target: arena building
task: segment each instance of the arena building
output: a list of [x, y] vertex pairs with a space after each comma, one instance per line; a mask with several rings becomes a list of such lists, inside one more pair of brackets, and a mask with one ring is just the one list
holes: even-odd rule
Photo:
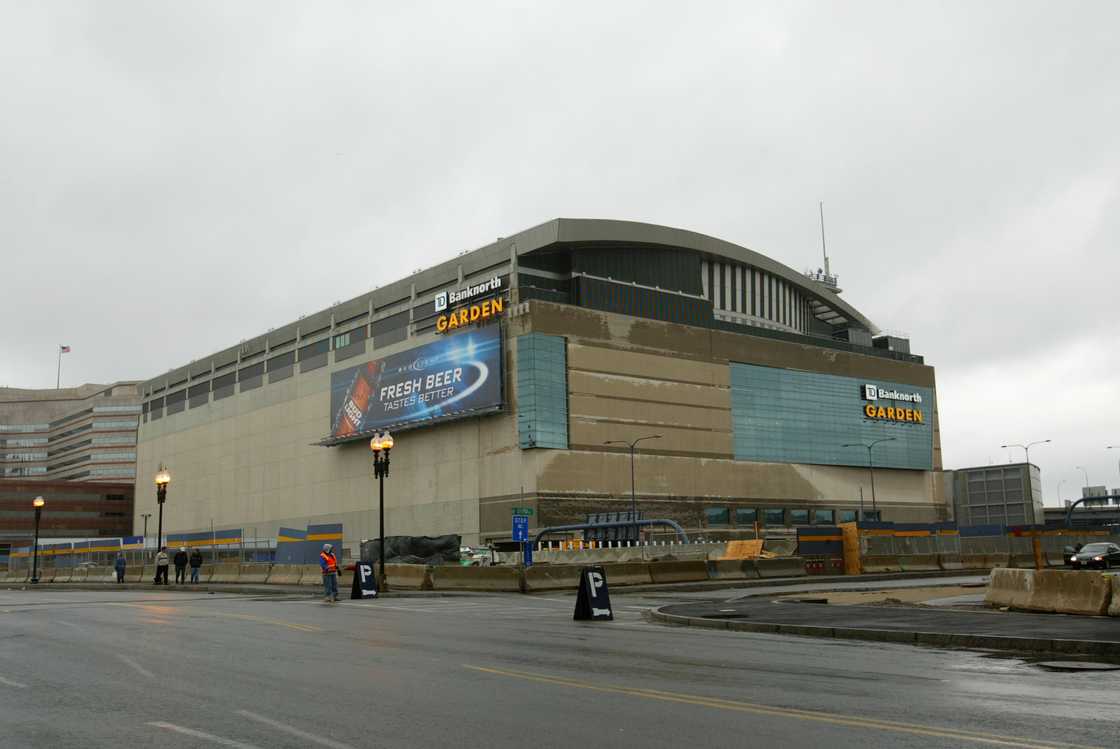
[[[396, 437], [386, 489], [386, 535], [462, 534], [465, 543], [510, 539], [512, 507], [532, 508], [531, 528], [584, 521], [589, 514], [629, 510], [632, 487], [643, 516], [671, 518], [701, 533], [851, 520], [860, 509], [892, 521], [938, 521], [951, 516], [942, 476], [934, 373], [902, 338], [886, 336], [841, 297], [834, 278], [825, 272], [802, 273], [745, 247], [689, 231], [624, 221], [557, 219], [505, 238], [146, 381], [139, 430], [136, 518], [156, 505], [150, 479], [162, 463], [173, 475], [163, 522], [172, 532], [236, 526], [257, 537], [313, 523], [344, 523], [346, 547], [377, 534], [377, 495], [367, 440], [386, 428]], [[632, 465], [628, 442], [641, 438]]]

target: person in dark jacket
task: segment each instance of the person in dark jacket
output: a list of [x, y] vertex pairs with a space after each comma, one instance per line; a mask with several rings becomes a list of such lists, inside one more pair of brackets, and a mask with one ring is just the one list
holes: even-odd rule
[[116, 575], [116, 582], [119, 584], [124, 583], [126, 571], [126, 560], [123, 552], [119, 552], [114, 562], [114, 568]]
[[176, 573], [176, 584], [182, 584], [186, 582], [186, 569], [188, 562], [188, 555], [185, 547], [181, 547], [179, 551], [174, 556], [173, 560]]
[[199, 581], [200, 569], [202, 565], [203, 559], [202, 555], [199, 549], [195, 548], [191, 553], [189, 559], [189, 563], [191, 574], [191, 583], [196, 585]]

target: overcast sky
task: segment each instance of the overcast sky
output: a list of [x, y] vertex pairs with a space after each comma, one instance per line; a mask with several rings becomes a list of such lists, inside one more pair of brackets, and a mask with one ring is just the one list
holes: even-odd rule
[[557, 216], [631, 219], [687, 228], [741, 244], [800, 269], [821, 265], [817, 201], [824, 200], [831, 259], [847, 299], [884, 329], [902, 332], [936, 370], [946, 468], [1008, 461], [1001, 443], [1053, 439], [1031, 453], [1042, 469], [1046, 503], [1080, 494], [1083, 465], [1092, 484], [1120, 485], [1120, 422], [1120, 337], [1115, 298], [1120, 292], [1120, 3], [761, 3], [491, 3], [193, 2], [31, 3], [3, 0], [0, 28], [0, 240], [6, 325], [0, 333], [0, 386], [53, 386], [58, 343], [74, 348], [63, 360], [63, 384], [146, 378], [480, 245]]

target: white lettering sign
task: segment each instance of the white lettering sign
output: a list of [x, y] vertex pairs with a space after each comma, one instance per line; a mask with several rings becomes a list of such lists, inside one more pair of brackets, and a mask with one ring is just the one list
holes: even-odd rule
[[470, 285], [462, 289], [442, 291], [437, 294], [434, 299], [434, 310], [438, 312], [446, 310], [451, 306], [478, 296], [501, 289], [502, 281], [500, 277], [495, 276], [481, 283]]
[[873, 384], [865, 384], [863, 387], [863, 398], [868, 401], [885, 400], [901, 401], [917, 403], [922, 403], [923, 399], [920, 393], [916, 392], [903, 392], [881, 388]]

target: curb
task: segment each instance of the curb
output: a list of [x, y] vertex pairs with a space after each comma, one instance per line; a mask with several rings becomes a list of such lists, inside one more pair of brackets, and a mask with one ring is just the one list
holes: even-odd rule
[[829, 627], [810, 625], [734, 621], [683, 616], [665, 613], [661, 607], [646, 612], [650, 619], [667, 625], [745, 632], [793, 635], [811, 637], [883, 642], [934, 647], [953, 647], [1021, 653], [1042, 653], [1068, 655], [1120, 656], [1120, 642], [1073, 640], [1042, 638], [1024, 638], [1008, 636], [891, 630], [881, 630], [866, 628]]
[[[740, 580], [712, 580], [695, 582], [620, 586], [612, 588], [612, 593], [619, 595], [665, 592], [701, 592], [705, 591], [778, 587], [794, 584], [812, 585], [817, 583], [856, 582], [877, 582], [904, 579], [933, 579], [988, 574], [992, 570], [984, 568], [934, 572], [882, 573], [859, 575], [806, 575]], [[246, 586], [236, 583], [209, 583], [192, 586], [155, 586], [147, 582], [118, 584], [110, 582], [100, 583], [41, 583], [34, 586], [26, 582], [0, 583], [0, 590], [67, 590], [90, 591], [118, 590], [241, 594], [250, 595], [318, 595], [319, 587], [315, 585], [275, 585], [263, 583]], [[515, 591], [463, 590], [429, 591], [402, 589], [382, 592], [381, 597], [407, 597], [432, 598], [479, 593], [515, 593]], [[558, 591], [551, 590], [517, 593], [521, 595], [551, 595]]]
[[701, 592], [713, 590], [764, 588], [797, 584], [833, 583], [842, 581], [855, 582], [877, 582], [904, 579], [931, 579], [951, 577], [967, 577], [982, 574], [990, 574], [991, 568], [977, 568], [948, 571], [928, 572], [879, 573], [855, 575], [802, 575], [798, 576], [740, 580], [712, 580], [699, 582], [655, 585], [611, 586], [611, 595], [640, 594], [650, 592]]
[[[134, 592], [138, 591], [164, 593], [193, 594], [225, 594], [255, 596], [297, 596], [315, 598], [323, 596], [322, 591], [318, 586], [272, 586], [265, 584], [258, 587], [239, 586], [235, 583], [228, 584], [210, 584], [194, 586], [156, 586], [149, 584], [128, 584], [118, 585], [110, 583], [98, 584], [43, 583], [35, 585], [26, 583], [12, 584], [0, 584], [0, 590], [37, 591], [80, 591], [103, 592], [107, 591]], [[379, 593], [379, 598], [435, 598], [465, 596], [471, 596], [472, 592], [456, 591], [433, 591], [392, 590]], [[340, 596], [340, 600], [350, 600], [346, 597]]]

